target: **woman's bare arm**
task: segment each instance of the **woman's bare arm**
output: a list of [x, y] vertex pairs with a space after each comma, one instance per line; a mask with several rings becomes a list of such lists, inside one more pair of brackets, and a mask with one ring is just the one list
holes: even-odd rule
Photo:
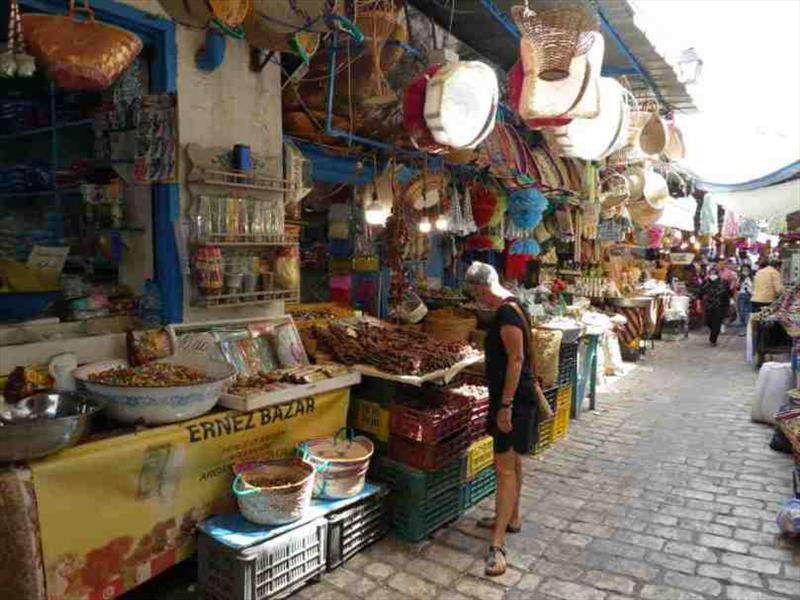
[[507, 353], [508, 361], [502, 396], [502, 400], [512, 399], [516, 393], [522, 369], [524, 357], [524, 339], [522, 330], [519, 327], [511, 325], [502, 325], [500, 332], [501, 338]]

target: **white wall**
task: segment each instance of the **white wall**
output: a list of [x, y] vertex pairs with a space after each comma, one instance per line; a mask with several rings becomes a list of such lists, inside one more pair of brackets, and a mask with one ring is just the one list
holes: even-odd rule
[[[195, 57], [205, 38], [204, 31], [178, 25], [176, 35], [178, 54], [177, 82], [179, 134], [181, 147], [192, 142], [207, 147], [231, 147], [236, 144], [248, 144], [254, 153], [280, 157], [282, 150], [282, 126], [280, 72], [278, 65], [270, 63], [260, 74], [252, 73], [249, 68], [249, 49], [246, 41], [228, 39], [224, 63], [212, 73], [201, 72], [195, 65]], [[272, 315], [282, 313], [282, 306], [277, 304], [272, 307], [243, 307], [239, 309], [202, 309], [191, 306], [192, 288], [187, 278], [184, 285], [184, 321]], [[166, 15], [157, 0], [123, 0], [127, 4], [159, 16]], [[181, 185], [181, 210], [185, 215], [191, 200], [186, 187]], [[185, 155], [181, 154], [181, 181], [185, 181]]]

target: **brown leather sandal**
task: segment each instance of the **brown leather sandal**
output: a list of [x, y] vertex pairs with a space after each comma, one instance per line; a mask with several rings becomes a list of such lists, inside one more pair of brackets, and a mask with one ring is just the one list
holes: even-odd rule
[[[477, 521], [477, 525], [479, 528], [493, 530], [495, 526], [495, 517], [483, 517]], [[521, 525], [516, 525], [509, 524], [506, 529], [506, 533], [518, 534], [521, 530]]]
[[507, 568], [506, 553], [505, 549], [502, 547], [491, 545], [489, 548], [486, 560], [485, 571], [485, 575], [492, 577], [500, 576], [505, 573]]

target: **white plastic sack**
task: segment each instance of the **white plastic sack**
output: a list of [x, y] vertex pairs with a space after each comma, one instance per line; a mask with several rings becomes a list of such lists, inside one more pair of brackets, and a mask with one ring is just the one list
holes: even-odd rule
[[792, 388], [793, 379], [790, 363], [766, 362], [762, 366], [759, 372], [756, 385], [756, 393], [751, 408], [751, 420], [775, 425], [776, 422], [774, 416], [786, 401], [786, 392]]

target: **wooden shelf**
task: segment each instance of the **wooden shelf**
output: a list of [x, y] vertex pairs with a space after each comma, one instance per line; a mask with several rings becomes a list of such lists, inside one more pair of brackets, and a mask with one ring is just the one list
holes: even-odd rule
[[197, 306], [208, 308], [225, 308], [272, 303], [278, 301], [299, 302], [299, 290], [274, 290], [270, 291], [261, 291], [232, 294], [224, 294], [213, 296], [201, 296], [193, 303]]

